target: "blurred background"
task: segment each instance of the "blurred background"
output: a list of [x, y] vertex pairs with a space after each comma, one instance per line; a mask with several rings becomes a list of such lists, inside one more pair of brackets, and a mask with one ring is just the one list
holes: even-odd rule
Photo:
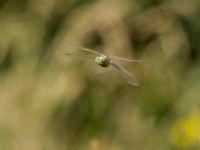
[[[130, 150], [134, 149], [143, 150], [200, 150], [200, 10], [200, 0], [194, 0], [62, 0], [0, 0], [0, 150]], [[77, 46], [83, 46], [110, 55], [141, 60], [145, 63], [137, 64], [115, 62], [121, 64], [137, 77], [141, 84], [139, 88], [129, 85], [119, 72], [111, 68], [102, 68], [93, 62], [81, 60], [65, 56], [65, 52], [81, 53], [82, 51], [75, 48], [71, 48], [67, 46], [68, 41]]]

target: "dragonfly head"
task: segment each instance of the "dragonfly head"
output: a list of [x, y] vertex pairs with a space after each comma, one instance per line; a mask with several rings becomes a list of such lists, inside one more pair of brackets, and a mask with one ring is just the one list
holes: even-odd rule
[[97, 56], [95, 59], [95, 62], [99, 65], [103, 67], [108, 67], [110, 64], [110, 58], [108, 56], [104, 55], [99, 55], [101, 56]]

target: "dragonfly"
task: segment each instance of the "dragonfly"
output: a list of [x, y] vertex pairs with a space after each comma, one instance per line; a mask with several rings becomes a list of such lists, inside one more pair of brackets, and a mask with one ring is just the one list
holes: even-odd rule
[[99, 52], [91, 49], [79, 46], [74, 45], [72, 44], [66, 43], [67, 47], [68, 47], [81, 50], [90, 53], [94, 55], [90, 56], [92, 55], [86, 55], [71, 53], [66, 52], [65, 55], [67, 56], [76, 58], [84, 60], [92, 60], [100, 66], [105, 68], [111, 66], [118, 70], [128, 81], [129, 84], [135, 86], [139, 86], [140, 84], [138, 80], [137, 80], [135, 76], [126, 69], [120, 65], [116, 63], [114, 63], [114, 60], [118, 60], [130, 63], [139, 63], [143, 62], [141, 60], [131, 59], [115, 56], [109, 56], [105, 54]]

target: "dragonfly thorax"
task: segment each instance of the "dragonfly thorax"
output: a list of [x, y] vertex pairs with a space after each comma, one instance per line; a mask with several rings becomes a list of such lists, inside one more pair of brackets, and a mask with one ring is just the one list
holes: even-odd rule
[[97, 56], [95, 59], [95, 62], [99, 65], [103, 67], [108, 67], [110, 64], [110, 58], [108, 56], [104, 55], [99, 55], [101, 56]]

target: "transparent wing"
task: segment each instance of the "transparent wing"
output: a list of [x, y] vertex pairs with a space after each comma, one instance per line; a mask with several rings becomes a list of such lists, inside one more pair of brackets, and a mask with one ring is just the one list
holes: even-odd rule
[[94, 61], [95, 57], [93, 56], [82, 55], [78, 54], [70, 53], [65, 53], [66, 56], [72, 57], [84, 60], [90, 60]]
[[133, 63], [143, 63], [143, 61], [142, 60], [130, 59], [125, 58], [116, 56], [108, 56], [112, 59], [116, 59], [122, 61]]
[[124, 74], [122, 75], [126, 75], [124, 76], [128, 79], [128, 83], [134, 86], [139, 86], [140, 84], [138, 80], [136, 80], [135, 76], [129, 72], [124, 68], [123, 67], [112, 62], [111, 61], [111, 65], [122, 73]]
[[81, 50], [92, 53], [99, 56], [102, 54], [94, 50], [82, 47], [73, 45], [74, 44], [66, 43], [65, 44], [66, 46], [70, 48], [73, 48]]
[[[79, 46], [77, 46], [74, 44], [72, 44], [67, 41], [65, 44], [67, 47], [72, 48], [78, 49], [81, 50], [92, 53], [99, 56], [103, 54], [101, 53], [91, 49]], [[133, 63], [143, 63], [143, 61], [134, 59], [129, 59], [121, 57], [115, 56], [108, 56], [112, 59], [116, 59], [122, 61]]]

